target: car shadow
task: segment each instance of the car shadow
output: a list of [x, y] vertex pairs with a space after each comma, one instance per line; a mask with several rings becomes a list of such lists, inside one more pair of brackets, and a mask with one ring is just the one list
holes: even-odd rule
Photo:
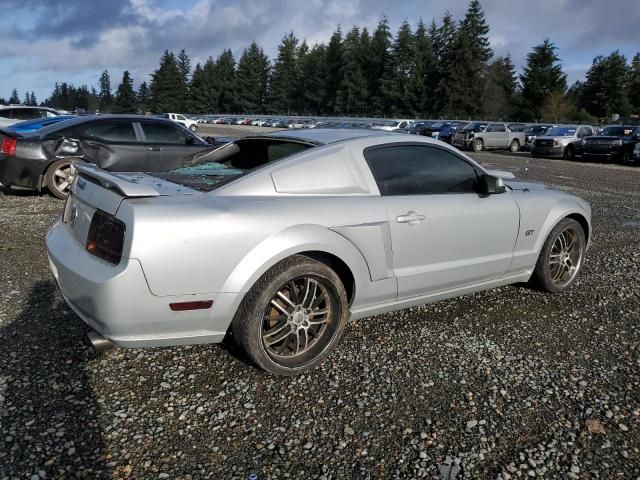
[[78, 345], [78, 339], [87, 329], [63, 304], [53, 282], [43, 280], [34, 284], [21, 311], [15, 320], [0, 328], [0, 478], [28, 478], [39, 473], [49, 478], [73, 477], [99, 479], [112, 477], [105, 461], [106, 453], [98, 418], [99, 406], [86, 372], [87, 362], [96, 356], [88, 344], [84, 348]]

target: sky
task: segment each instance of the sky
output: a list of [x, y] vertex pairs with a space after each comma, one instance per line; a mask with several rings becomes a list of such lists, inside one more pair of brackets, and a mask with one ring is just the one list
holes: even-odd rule
[[[34, 91], [39, 101], [49, 96], [56, 81], [97, 86], [100, 72], [109, 69], [113, 89], [117, 88], [124, 70], [130, 70], [136, 85], [150, 80], [149, 74], [157, 68], [160, 57], [165, 48], [176, 52], [185, 47], [194, 65], [220, 53], [223, 48], [231, 48], [237, 58], [251, 41], [256, 40], [270, 57], [275, 58], [278, 43], [289, 30], [308, 43], [327, 42], [338, 24], [346, 31], [354, 24], [373, 30], [383, 14], [388, 18], [393, 33], [404, 19], [415, 27], [420, 17], [428, 24], [433, 17], [439, 22], [447, 9], [458, 20], [462, 19], [468, 5], [467, 0], [399, 0], [53, 0], [0, 0], [3, 23], [0, 34], [0, 96], [8, 99], [14, 86], [22, 99], [25, 91]], [[555, 43], [570, 84], [583, 78], [594, 57], [619, 49], [629, 60], [640, 48], [640, 6], [636, 0], [480, 0], [490, 28], [489, 37], [495, 55], [510, 54], [517, 68], [522, 67], [531, 48], [547, 37]]]

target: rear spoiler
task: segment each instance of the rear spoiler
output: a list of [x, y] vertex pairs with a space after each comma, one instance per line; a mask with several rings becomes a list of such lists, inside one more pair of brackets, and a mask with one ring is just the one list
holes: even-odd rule
[[9, 137], [16, 138], [20, 138], [23, 136], [22, 135], [14, 131], [4, 128], [0, 128], [0, 134]]
[[127, 178], [119, 176], [117, 172], [108, 172], [92, 164], [76, 162], [74, 166], [80, 175], [73, 187], [84, 191], [85, 185], [85, 178], [93, 183], [97, 183], [107, 189], [116, 191], [125, 197], [149, 197], [160, 196], [161, 194], [158, 190], [147, 184], [136, 183], [135, 178]]

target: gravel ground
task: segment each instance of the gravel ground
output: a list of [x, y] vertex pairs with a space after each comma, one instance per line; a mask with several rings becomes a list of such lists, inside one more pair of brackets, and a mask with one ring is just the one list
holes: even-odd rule
[[550, 295], [522, 286], [512, 286], [351, 323], [337, 349], [323, 365], [298, 378], [272, 378], [250, 366], [232, 346], [215, 345], [137, 350], [116, 349], [98, 357], [83, 338], [88, 328], [63, 304], [49, 273], [42, 236], [63, 204], [51, 197], [26, 194], [0, 196], [0, 479], [77, 478], [185, 478], [270, 478], [550, 478], [640, 478], [640, 169], [484, 154], [476, 157], [491, 167], [514, 170], [521, 177], [544, 181], [578, 194], [593, 204], [595, 237], [580, 281], [566, 294]]

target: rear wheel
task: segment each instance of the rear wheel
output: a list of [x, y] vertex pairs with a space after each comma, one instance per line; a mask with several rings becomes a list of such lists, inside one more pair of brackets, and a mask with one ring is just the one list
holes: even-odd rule
[[569, 160], [574, 160], [575, 158], [575, 151], [573, 146], [569, 145], [570, 146], [566, 147], [563, 153], [563, 158]]
[[74, 176], [72, 165], [73, 159], [61, 159], [52, 163], [47, 170], [44, 177], [44, 184], [52, 195], [60, 199], [66, 199], [69, 194], [69, 189], [73, 180]]
[[513, 139], [509, 147], [509, 151], [512, 153], [515, 153], [519, 151], [520, 147], [519, 141], [517, 139]]
[[260, 278], [247, 294], [232, 322], [232, 331], [235, 339], [255, 364], [269, 373], [284, 375], [296, 375], [314, 367], [327, 357], [339, 340], [344, 329], [348, 314], [347, 296], [343, 284], [335, 272], [325, 265], [304, 256], [294, 255], [277, 264]]
[[197, 125], [193, 124], [188, 128], [193, 132], [196, 132], [197, 130]]
[[622, 163], [624, 164], [628, 164], [632, 163], [632, 154], [631, 150], [628, 149], [624, 151], [622, 158]]
[[484, 147], [482, 139], [475, 139], [472, 144], [472, 148], [474, 152], [480, 152], [482, 151]]
[[575, 281], [582, 267], [586, 248], [586, 242], [585, 233], [582, 227], [575, 219], [565, 218], [551, 231], [544, 244], [537, 262], [532, 279], [538, 283], [543, 289], [553, 293], [562, 292], [571, 286]]

